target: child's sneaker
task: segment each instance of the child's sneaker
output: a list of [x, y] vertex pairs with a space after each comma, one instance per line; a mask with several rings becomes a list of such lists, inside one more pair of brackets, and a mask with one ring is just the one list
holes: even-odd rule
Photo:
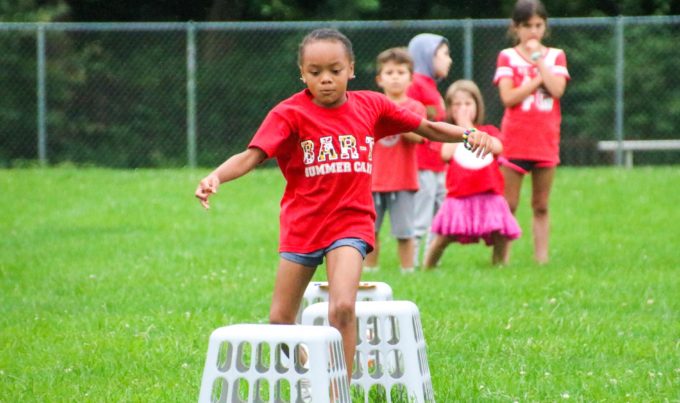
[[379, 266], [370, 267], [368, 266], [363, 266], [363, 267], [362, 271], [365, 273], [371, 273], [378, 272], [379, 270]]
[[403, 266], [400, 270], [402, 274], [410, 274], [415, 273], [415, 269], [414, 267], [404, 268]]

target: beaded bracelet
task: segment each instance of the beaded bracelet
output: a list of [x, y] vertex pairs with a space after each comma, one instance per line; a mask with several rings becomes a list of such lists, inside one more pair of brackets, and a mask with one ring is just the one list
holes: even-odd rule
[[462, 137], [463, 137], [463, 144], [466, 149], [470, 150], [472, 149], [472, 145], [470, 144], [468, 139], [470, 134], [477, 131], [475, 128], [470, 128], [465, 130]]

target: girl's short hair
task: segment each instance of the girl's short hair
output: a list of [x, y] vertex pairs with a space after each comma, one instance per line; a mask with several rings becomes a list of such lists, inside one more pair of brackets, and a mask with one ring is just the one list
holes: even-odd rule
[[302, 61], [304, 56], [304, 48], [310, 43], [317, 41], [338, 41], [344, 46], [350, 61], [354, 62], [355, 58], [351, 41], [343, 34], [336, 29], [326, 28], [320, 28], [312, 31], [306, 35], [300, 43], [298, 49], [298, 65], [302, 65]]
[[376, 62], [376, 66], [377, 74], [380, 74], [384, 65], [389, 62], [392, 62], [396, 64], [403, 64], [407, 65], [408, 69], [412, 75], [413, 71], [413, 62], [411, 57], [406, 47], [395, 47], [382, 51], [377, 57]]
[[[449, 86], [446, 92], [445, 101], [447, 109], [447, 115], [450, 114], [450, 107], [453, 101], [453, 98], [456, 92], [463, 91], [469, 93], [473, 98], [476, 104], [477, 109], [477, 113], [473, 121], [473, 124], [480, 125], [484, 123], [485, 115], [485, 107], [483, 98], [480, 90], [476, 83], [470, 80], [457, 80]], [[453, 116], [448, 116], [449, 120], [453, 122]]]

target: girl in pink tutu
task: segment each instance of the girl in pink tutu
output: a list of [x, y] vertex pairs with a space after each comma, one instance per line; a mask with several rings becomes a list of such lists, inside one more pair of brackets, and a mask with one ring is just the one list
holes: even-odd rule
[[427, 250], [424, 265], [426, 269], [435, 267], [447, 246], [454, 241], [463, 244], [477, 243], [481, 239], [489, 246], [493, 246], [492, 261], [494, 265], [507, 264], [507, 257], [503, 253], [506, 243], [521, 236], [521, 230], [504, 197], [504, 181], [498, 165], [497, 158], [504, 148], [498, 138], [499, 130], [491, 125], [482, 125], [484, 118], [484, 103], [478, 86], [470, 80], [458, 80], [448, 88], [445, 101], [450, 120], [460, 126], [487, 132], [494, 138], [491, 153], [480, 159], [461, 143], [439, 145], [442, 159], [449, 162], [446, 178], [447, 196], [444, 203], [433, 220], [432, 231], [436, 236]]

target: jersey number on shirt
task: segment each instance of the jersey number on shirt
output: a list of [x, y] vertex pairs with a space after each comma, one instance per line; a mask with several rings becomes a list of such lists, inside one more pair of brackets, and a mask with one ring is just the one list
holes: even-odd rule
[[[530, 111], [532, 104], [535, 105], [535, 109], [542, 112], [548, 112], [552, 111], [554, 103], [553, 99], [542, 86], [537, 88], [534, 92], [524, 99], [521, 107], [523, 111]], [[525, 74], [523, 81], [522, 85], [523, 85], [531, 80], [529, 76]]]

